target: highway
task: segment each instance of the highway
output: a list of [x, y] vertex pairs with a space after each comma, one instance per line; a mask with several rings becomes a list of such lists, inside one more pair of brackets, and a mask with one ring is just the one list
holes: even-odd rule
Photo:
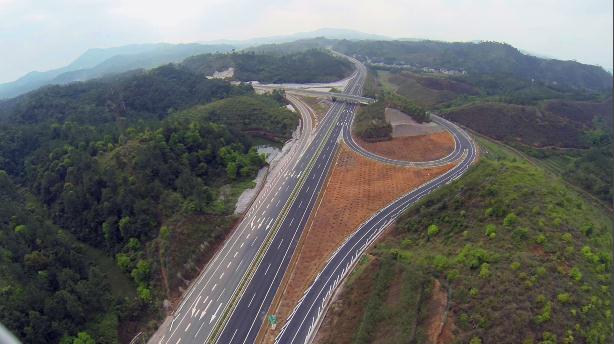
[[[267, 314], [266, 313], [279, 286], [307, 221], [331, 167], [334, 155], [338, 146], [341, 131], [343, 127], [339, 119], [355, 110], [355, 104], [340, 102], [335, 102], [329, 110], [305, 155], [301, 167], [305, 166], [304, 179], [294, 198], [289, 199], [287, 214], [280, 222], [279, 230], [272, 238], [268, 247], [259, 264], [249, 278], [249, 282], [240, 292], [233, 309], [228, 310], [228, 320], [220, 323], [220, 331], [219, 335], [215, 333], [208, 341], [222, 343], [253, 343]], [[365, 75], [358, 72], [353, 79], [347, 84], [345, 91], [352, 94], [362, 88]]]
[[[350, 129], [357, 103], [334, 102], [316, 131], [312, 134], [310, 115], [304, 116], [309, 110], [297, 99], [289, 96], [289, 100], [298, 108], [303, 116], [301, 135], [288, 154], [271, 172], [265, 186], [244, 218], [186, 293], [169, 326], [160, 329], [156, 337], [159, 343], [253, 343], [267, 315], [267, 311], [286, 271], [299, 239], [329, 172], [340, 141], [344, 140], [353, 148]], [[475, 149], [471, 140], [460, 128], [448, 123], [457, 143], [455, 151], [446, 158], [463, 161], [454, 169], [404, 196], [377, 213], [356, 231], [331, 259], [295, 310], [277, 339], [279, 343], [304, 342], [310, 339], [317, 327], [332, 293], [362, 253], [387, 225], [396, 219], [402, 211], [426, 194], [464, 173], [475, 157]], [[346, 85], [344, 93], [360, 96], [366, 73], [363, 65], [354, 60], [359, 68]], [[386, 163], [402, 164], [379, 156], [368, 156]], [[358, 147], [357, 151], [362, 154], [370, 154]]]
[[[174, 314], [170, 325], [159, 330], [155, 337], [159, 343], [196, 343], [213, 342], [230, 343], [244, 336], [254, 339], [259, 329], [263, 316], [258, 309], [267, 309], [275, 290], [272, 286], [278, 285], [308, 217], [330, 167], [335, 152], [339, 127], [337, 123], [342, 111], [349, 106], [344, 103], [334, 103], [315, 134], [311, 134], [311, 118], [303, 116], [303, 128], [301, 136], [288, 154], [269, 176], [265, 186], [244, 218], [189, 289]], [[241, 325], [241, 334], [229, 332], [235, 325], [238, 314], [250, 321]], [[346, 87], [354, 89], [361, 78], [356, 74]], [[301, 107], [294, 98], [295, 106]], [[244, 308], [251, 312], [243, 312]]]

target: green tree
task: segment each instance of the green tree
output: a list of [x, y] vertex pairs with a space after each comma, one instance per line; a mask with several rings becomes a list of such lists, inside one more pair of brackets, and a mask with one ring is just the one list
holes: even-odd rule
[[76, 338], [73, 340], [73, 344], [95, 344], [95, 342], [93, 338], [86, 332], [79, 332]]
[[136, 267], [132, 270], [131, 275], [137, 284], [141, 285], [146, 283], [149, 282], [150, 272], [150, 264], [148, 261], [144, 260], [139, 260], [136, 265]]

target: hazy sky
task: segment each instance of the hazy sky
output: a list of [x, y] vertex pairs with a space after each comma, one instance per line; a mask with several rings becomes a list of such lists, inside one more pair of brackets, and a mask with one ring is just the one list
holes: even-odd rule
[[177, 0], [167, 1], [145, 0], [0, 0], [0, 82], [11, 81], [29, 71], [56, 68], [67, 64], [89, 48], [149, 42], [188, 42], [221, 39], [240, 39], [315, 30], [324, 27], [345, 28], [395, 37], [412, 37], [453, 41], [492, 40], [507, 42], [522, 50], [562, 59], [574, 59], [581, 62], [600, 65], [610, 68], [612, 64], [613, 38], [612, 0], [474, 0], [364, 0]]

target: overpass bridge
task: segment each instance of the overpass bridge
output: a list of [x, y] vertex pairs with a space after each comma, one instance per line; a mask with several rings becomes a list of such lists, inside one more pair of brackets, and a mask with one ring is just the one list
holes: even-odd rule
[[289, 94], [318, 97], [323, 97], [331, 99], [335, 101], [339, 101], [339, 100], [352, 103], [369, 104], [374, 103], [376, 99], [361, 96], [344, 93], [331, 92], [321, 91], [295, 87], [280, 85], [272, 85], [252, 84], [254, 89], [268, 91], [277, 89], [278, 90], [282, 90]]

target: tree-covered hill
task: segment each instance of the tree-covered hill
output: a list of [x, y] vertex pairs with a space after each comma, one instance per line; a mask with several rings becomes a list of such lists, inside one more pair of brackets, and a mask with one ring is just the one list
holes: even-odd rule
[[334, 56], [323, 50], [311, 49], [295, 53], [283, 54], [265, 54], [245, 53], [202, 55], [192, 57], [185, 60], [182, 65], [190, 70], [205, 75], [211, 75], [216, 71], [224, 70], [233, 67], [235, 71], [234, 78], [241, 81], [257, 81], [267, 83], [299, 83], [330, 82], [342, 79], [350, 75], [354, 68], [349, 61]]
[[454, 43], [435, 41], [351, 41], [343, 40], [335, 43], [334, 49], [347, 54], [355, 55], [373, 62], [394, 65], [411, 65], [417, 68], [428, 68], [464, 71], [469, 75], [488, 75], [504, 78], [512, 77], [517, 79], [538, 81], [550, 85], [566, 88], [605, 91], [612, 89], [612, 76], [601, 67], [583, 64], [573, 61], [564, 61], [552, 59], [544, 59], [524, 54], [517, 49], [507, 44], [492, 42], [468, 43]]
[[[210, 254], [211, 249], [231, 227], [235, 200], [266, 163], [253, 146], [263, 139], [285, 141], [298, 125], [298, 115], [284, 108], [286, 104], [281, 94], [256, 95], [249, 86], [208, 79], [181, 66], [168, 65], [148, 71], [140, 71], [115, 77], [68, 85], [47, 87], [4, 103], [0, 107], [0, 207], [1, 219], [0, 301], [1, 321], [22, 340], [29, 343], [55, 343], [81, 335], [90, 336], [100, 343], [128, 342], [136, 329], [147, 330], [162, 315], [162, 300], [176, 296], [186, 280], [198, 270], [194, 262]], [[133, 293], [108, 293], [123, 279]]]

